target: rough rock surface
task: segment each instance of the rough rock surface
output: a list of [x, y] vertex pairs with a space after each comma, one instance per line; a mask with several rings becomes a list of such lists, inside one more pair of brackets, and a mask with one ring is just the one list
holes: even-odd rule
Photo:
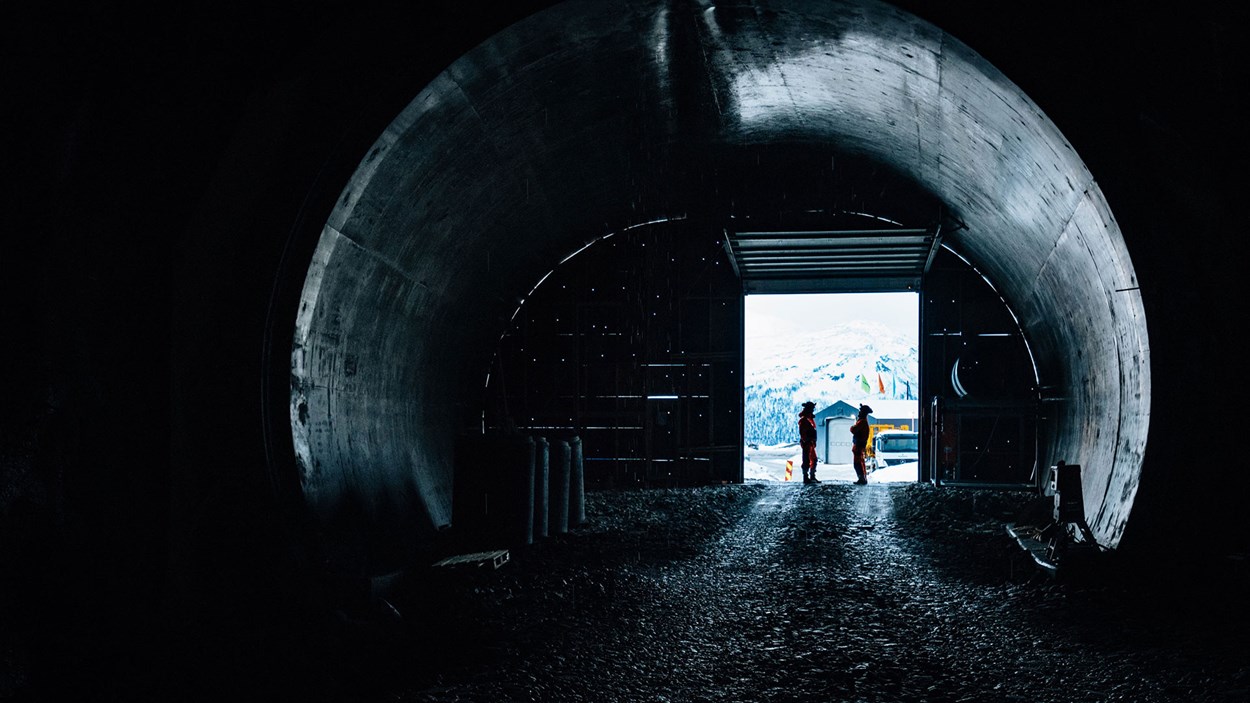
[[[1015, 492], [943, 489], [921, 484], [804, 486], [763, 482], [705, 488], [594, 492], [587, 495], [588, 524], [515, 552], [503, 567], [446, 574], [436, 597], [425, 588], [398, 589], [383, 602], [395, 619], [373, 648], [351, 689], [361, 699], [437, 702], [470, 701], [1014, 701], [1250, 701], [1250, 660], [1244, 603], [1229, 602], [1225, 585], [1206, 581], [1209, 592], [1174, 592], [1167, 579], [1055, 578], [1038, 568], [1004, 530], [1037, 501]], [[324, 693], [347, 682], [333, 668], [322, 671]]]
[[1250, 701], [1250, 641], [1243, 581], [1162, 570], [1144, 572], [1091, 568], [1079, 578], [1057, 578], [1041, 570], [1005, 531], [1006, 525], [1038, 512], [1038, 499], [1015, 492], [937, 488], [924, 484], [871, 485], [750, 483], [700, 488], [597, 491], [586, 494], [588, 523], [513, 552], [501, 568], [434, 568], [395, 584], [365, 607], [268, 623], [224, 646], [232, 656], [192, 684], [180, 678], [164, 698], [217, 700], [235, 694], [309, 701], [503, 702], [890, 701], [1071, 703], [1081, 701]]

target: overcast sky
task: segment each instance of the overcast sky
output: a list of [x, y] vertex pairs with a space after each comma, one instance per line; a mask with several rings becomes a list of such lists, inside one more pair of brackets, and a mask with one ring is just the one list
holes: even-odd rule
[[745, 300], [745, 332], [747, 338], [784, 336], [798, 331], [822, 329], [832, 325], [855, 320], [877, 320], [898, 331], [914, 336], [918, 333], [918, 293], [890, 293], [816, 294], [790, 295], [764, 294], [746, 295]]

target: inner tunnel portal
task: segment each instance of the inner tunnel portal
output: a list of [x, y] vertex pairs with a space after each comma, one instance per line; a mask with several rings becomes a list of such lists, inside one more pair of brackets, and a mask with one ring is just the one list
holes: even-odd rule
[[[1132, 508], [1149, 422], [1149, 346], [1135, 275], [1119, 228], [1094, 179], [1052, 122], [1008, 79], [958, 40], [918, 18], [873, 0], [838, 2], [755, 2], [738, 6], [606, 1], [556, 4], [511, 26], [448, 66], [397, 115], [352, 173], [310, 250], [291, 343], [290, 436], [296, 468], [289, 483], [313, 518], [343, 537], [336, 554], [368, 555], [366, 571], [385, 571], [402, 557], [394, 535], [431, 532], [451, 525], [457, 436], [564, 412], [590, 445], [622, 429], [668, 421], [657, 400], [639, 411], [594, 406], [602, 400], [578, 392], [584, 370], [561, 372], [530, 355], [530, 397], [517, 396], [517, 376], [491, 366], [533, 352], [509, 329], [530, 295], [548, 295], [549, 277], [574, 251], [591, 258], [625, 241], [627, 232], [669, 239], [616, 272], [610, 256], [588, 274], [622, 289], [650, 319], [626, 321], [600, 309], [612, 337], [604, 337], [600, 357], [643, 349], [647, 360], [623, 378], [627, 385], [661, 371], [679, 354], [707, 375], [705, 426], [687, 422], [689, 445], [703, 448], [692, 474], [707, 479], [741, 475], [741, 383], [727, 383], [739, 362], [742, 277], [722, 247], [727, 229], [778, 232], [844, 228], [864, 220], [931, 233], [934, 243], [925, 271], [949, 270], [943, 284], [928, 283], [935, 323], [949, 336], [966, 331], [984, 360], [998, 358], [991, 336], [1003, 335], [1013, 357], [1012, 387], [997, 389], [997, 399], [1044, 407], [1044, 419], [1020, 426], [1036, 466], [1081, 456], [1086, 512], [1100, 545], [1116, 546]], [[570, 308], [551, 329], [578, 335], [594, 302], [583, 293], [551, 304]], [[959, 329], [958, 321], [988, 321], [993, 329]], [[1119, 383], [1085, 384], [1091, 375]]]

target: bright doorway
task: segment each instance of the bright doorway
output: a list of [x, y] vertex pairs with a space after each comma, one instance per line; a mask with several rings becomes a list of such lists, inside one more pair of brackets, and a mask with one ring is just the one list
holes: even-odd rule
[[[855, 481], [850, 461], [848, 416], [853, 416], [862, 402], [873, 408], [870, 418], [876, 429], [918, 429], [919, 299], [915, 292], [866, 293], [748, 294], [745, 299], [744, 366], [744, 480], [785, 481], [790, 462], [790, 480], [801, 480], [797, 419], [803, 401], [816, 403], [819, 465], [817, 476], [822, 481]], [[919, 475], [914, 461], [877, 466], [869, 476], [870, 483], [915, 481]]]

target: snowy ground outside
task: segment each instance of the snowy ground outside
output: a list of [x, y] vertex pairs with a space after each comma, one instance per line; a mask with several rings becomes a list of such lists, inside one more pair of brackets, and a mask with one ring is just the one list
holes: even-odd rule
[[[793, 461], [791, 481], [802, 482], [801, 451], [797, 442], [778, 445], [760, 445], [758, 449], [747, 445], [744, 461], [744, 479], [748, 481], [756, 480], [769, 481], [785, 481], [786, 461]], [[918, 467], [916, 461], [876, 470], [870, 473], [868, 479], [872, 483], [916, 482]], [[850, 483], [856, 480], [852, 464], [836, 464], [820, 463], [816, 475], [819, 481], [844, 481]]]

